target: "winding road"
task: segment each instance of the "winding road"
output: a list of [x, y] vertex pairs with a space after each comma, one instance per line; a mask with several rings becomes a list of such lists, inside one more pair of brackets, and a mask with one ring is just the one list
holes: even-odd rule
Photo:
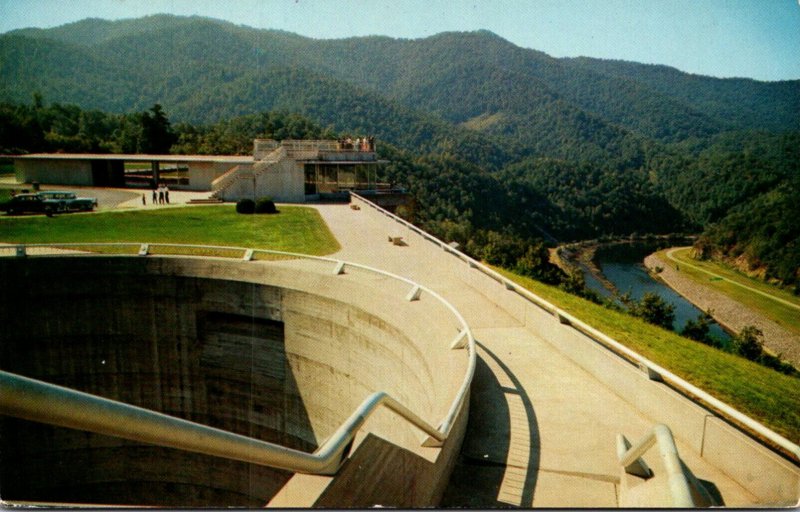
[[800, 305], [793, 303], [757, 289], [717, 274], [687, 262], [677, 260], [673, 255], [673, 253], [686, 248], [674, 248], [667, 251], [666, 256], [672, 261], [677, 264], [682, 264], [696, 270], [707, 274], [753, 292], [770, 299], [795, 309], [800, 310]]

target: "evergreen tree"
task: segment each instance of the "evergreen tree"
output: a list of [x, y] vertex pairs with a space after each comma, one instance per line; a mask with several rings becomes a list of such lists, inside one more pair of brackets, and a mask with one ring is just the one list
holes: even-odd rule
[[168, 154], [172, 146], [178, 139], [172, 129], [169, 121], [160, 104], [156, 104], [148, 111], [142, 113], [140, 117], [142, 138], [140, 149], [142, 153], [163, 154]]
[[763, 332], [754, 326], [747, 325], [739, 333], [732, 338], [733, 346], [736, 353], [750, 360], [755, 361], [763, 354]]

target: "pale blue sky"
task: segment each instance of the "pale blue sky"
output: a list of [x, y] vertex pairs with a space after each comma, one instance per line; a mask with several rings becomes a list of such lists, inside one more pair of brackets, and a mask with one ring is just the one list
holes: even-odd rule
[[721, 77], [747, 77], [762, 80], [800, 79], [800, 0], [395, 0], [40, 0], [0, 0], [0, 33], [23, 27], [52, 27], [89, 17], [112, 19], [138, 17], [153, 13], [194, 14], [223, 19], [252, 27], [280, 29], [316, 38], [336, 38], [379, 34], [393, 37], [420, 38], [441, 32], [487, 29], [520, 46], [540, 50], [556, 57], [587, 56], [669, 65], [688, 72]]

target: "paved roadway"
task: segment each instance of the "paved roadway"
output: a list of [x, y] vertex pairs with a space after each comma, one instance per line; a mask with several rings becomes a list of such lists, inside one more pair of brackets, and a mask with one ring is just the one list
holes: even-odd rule
[[[94, 197], [98, 199], [98, 211], [104, 211], [120, 209], [146, 209], [172, 207], [186, 204], [191, 199], [203, 199], [208, 198], [210, 194], [208, 191], [203, 192], [170, 190], [170, 205], [153, 205], [152, 200], [152, 190], [120, 188], [105, 188], [74, 186], [42, 185], [40, 190], [59, 190], [73, 192], [80, 196], [87, 197]], [[4, 183], [4, 188], [14, 188], [19, 192], [23, 187], [17, 184], [16, 188]], [[143, 193], [145, 197], [145, 204], [141, 203]]]
[[[445, 507], [617, 507], [620, 470], [616, 462], [615, 437], [620, 431], [634, 442], [649, 431], [655, 422], [595, 379], [547, 341], [536, 336], [489, 297], [485, 288], [500, 285], [487, 277], [484, 285], [470, 285], [463, 278], [464, 272], [475, 272], [427, 242], [407, 236], [408, 245], [396, 246], [387, 242], [387, 235], [405, 231], [397, 223], [365, 209], [353, 211], [345, 205], [316, 205], [343, 248], [336, 257], [381, 268], [415, 280], [439, 292], [459, 310], [473, 330], [477, 341], [479, 359], [473, 384], [469, 425], [462, 451], [442, 503]], [[715, 483], [729, 507], [757, 502], [747, 491], [701, 459], [687, 447], [678, 442], [681, 456], [699, 478]]]

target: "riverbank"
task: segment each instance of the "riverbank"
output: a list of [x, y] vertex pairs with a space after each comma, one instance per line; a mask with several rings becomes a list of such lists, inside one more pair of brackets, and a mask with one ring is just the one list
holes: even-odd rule
[[643, 244], [653, 245], [658, 248], [667, 247], [677, 244], [692, 244], [697, 236], [677, 233], [678, 234], [632, 236], [616, 238], [608, 238], [585, 240], [561, 245], [551, 251], [551, 261], [567, 272], [581, 271], [588, 280], [592, 279], [597, 281], [608, 293], [609, 297], [622, 293], [602, 271], [597, 263], [597, 255], [598, 251], [616, 247]]
[[784, 359], [800, 369], [800, 338], [764, 316], [722, 293], [707, 286], [703, 285], [681, 273], [677, 264], [666, 257], [663, 250], [647, 256], [644, 261], [645, 266], [653, 273], [657, 267], [663, 269], [656, 275], [667, 285], [703, 311], [711, 310], [714, 319], [727, 329], [739, 333], [746, 325], [752, 325], [760, 329], [764, 335], [764, 348], [774, 354], [780, 354]]

